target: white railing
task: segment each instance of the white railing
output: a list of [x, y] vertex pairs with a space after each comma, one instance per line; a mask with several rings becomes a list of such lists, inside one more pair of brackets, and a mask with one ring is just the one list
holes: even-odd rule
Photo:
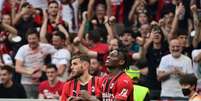
[[0, 99], [0, 101], [59, 101], [57, 100], [51, 100], [39, 99]]

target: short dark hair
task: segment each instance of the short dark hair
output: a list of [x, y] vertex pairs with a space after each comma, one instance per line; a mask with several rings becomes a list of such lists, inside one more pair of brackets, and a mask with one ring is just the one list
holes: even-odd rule
[[175, 10], [175, 6], [172, 4], [168, 4], [164, 6], [161, 13], [161, 17], [163, 17], [167, 14], [172, 13], [174, 14]]
[[2, 66], [0, 68], [1, 70], [5, 70], [10, 74], [11, 74], [15, 71], [14, 70], [11, 66], [7, 65]]
[[48, 64], [46, 67], [46, 69], [52, 69], [52, 68], [56, 70], [57, 71], [58, 70], [55, 64]]
[[125, 62], [122, 66], [123, 69], [124, 67], [124, 69], [129, 67], [129, 66], [131, 63], [131, 58], [130, 58], [128, 53], [128, 49], [124, 48], [117, 48], [119, 49], [114, 49], [118, 51], [118, 54], [122, 60], [126, 61]]
[[26, 38], [28, 38], [29, 35], [33, 35], [34, 33], [39, 39], [39, 33], [35, 28], [31, 28], [27, 30], [26, 34]]
[[76, 55], [72, 57], [71, 61], [75, 59], [80, 59], [80, 61], [85, 61], [89, 63], [90, 63], [90, 59], [89, 56], [82, 54], [80, 55]]
[[21, 7], [22, 8], [29, 6], [31, 6], [29, 2], [24, 2]]
[[66, 37], [64, 33], [60, 31], [55, 31], [54, 33], [53, 31], [53, 36], [57, 36], [61, 38], [62, 40], [66, 40]]
[[48, 3], [48, 7], [50, 4], [54, 4], [52, 3], [59, 5], [59, 3], [55, 0], [51, 1]]
[[[102, 2], [98, 2], [95, 7], [96, 10], [98, 6], [100, 6], [104, 8], [106, 11], [107, 6]], [[100, 0], [100, 1], [101, 1], [102, 0]]]
[[188, 35], [188, 30], [183, 28], [179, 28], [176, 32], [177, 33], [177, 37], [181, 35], [189, 36]]
[[180, 80], [180, 84], [190, 84], [191, 86], [195, 85], [196, 87], [197, 83], [197, 77], [193, 74], [185, 74], [181, 76]]
[[133, 37], [131, 38], [136, 38], [137, 36], [137, 34], [134, 34], [133, 30], [130, 28], [125, 28], [121, 34], [120, 35], [120, 36], [124, 36], [125, 34], [129, 34]]

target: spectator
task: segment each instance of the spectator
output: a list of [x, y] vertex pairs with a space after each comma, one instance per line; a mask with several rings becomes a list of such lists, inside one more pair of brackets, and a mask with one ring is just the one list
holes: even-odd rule
[[139, 30], [140, 32], [140, 36], [144, 38], [149, 38], [150, 36], [151, 29], [151, 25], [149, 24], [145, 24], [141, 25], [141, 26]]
[[189, 101], [197, 101], [201, 100], [201, 95], [200, 95], [196, 92], [197, 80], [197, 79], [194, 74], [185, 74], [187, 75], [183, 75], [180, 80], [181, 88], [182, 88], [182, 92], [184, 95], [189, 97]]
[[140, 13], [142, 13], [146, 11], [147, 13], [146, 6], [146, 1], [142, 0], [143, 1], [137, 0], [134, 2], [133, 3], [131, 11], [130, 9], [129, 18], [130, 24], [134, 24], [132, 25], [139, 27], [140, 24], [137, 19], [138, 19], [139, 12]]
[[184, 96], [182, 93], [179, 82], [179, 78], [183, 75], [186, 74], [193, 73], [191, 59], [188, 57], [181, 54], [182, 49], [181, 45], [177, 39], [174, 39], [170, 41], [170, 47], [169, 45], [170, 54], [163, 56], [160, 63], [158, 70], [158, 80], [160, 80], [162, 84], [161, 94], [161, 98], [164, 99], [170, 99], [177, 100], [181, 100]]
[[22, 85], [17, 83], [12, 80], [13, 72], [13, 67], [6, 65], [4, 67], [3, 65], [0, 69], [0, 78], [2, 82], [2, 84], [0, 84], [0, 98], [26, 98], [26, 93], [23, 86]]
[[47, 9], [48, 7], [48, 1], [50, 0], [27, 0], [27, 2], [28, 2], [35, 8]]
[[89, 73], [94, 76], [104, 77], [102, 76], [107, 75], [104, 71], [107, 71], [102, 69], [105, 69], [102, 65], [100, 61], [99, 62], [97, 58], [91, 58], [90, 60], [90, 64]]
[[69, 51], [65, 46], [65, 43], [66, 39], [64, 34], [60, 32], [57, 32], [59, 33], [53, 35], [52, 39], [52, 43], [57, 50], [57, 52], [53, 55], [52, 56], [52, 63], [56, 65], [58, 69], [58, 71], [59, 79], [64, 82], [66, 81], [69, 75], [68, 70], [69, 72], [70, 66], [69, 68], [70, 64], [71, 55]]
[[123, 51], [119, 50], [113, 50], [113, 52], [112, 50], [107, 58], [105, 65], [108, 66], [109, 70], [110, 70], [110, 74], [103, 80], [102, 89], [102, 100], [118, 100], [116, 101], [123, 100], [127, 101], [125, 100], [133, 101], [133, 86], [132, 81], [123, 71], [123, 69], [127, 67], [128, 64], [126, 63], [128, 62], [127, 59], [128, 59], [126, 55], [127, 53]]
[[[195, 74], [198, 79], [198, 81], [199, 81], [201, 80], [201, 49], [195, 49], [197, 50], [193, 50], [192, 53], [193, 67]], [[197, 89], [199, 94], [201, 91], [201, 87], [199, 86], [197, 86], [198, 88]], [[197, 83], [199, 84], [197, 85], [200, 85], [200, 82]]]
[[62, 101], [70, 100], [72, 96], [73, 97], [77, 97], [80, 94], [81, 90], [86, 90], [90, 95], [95, 96], [98, 98], [100, 98], [100, 81], [99, 83], [100, 79], [98, 77], [94, 77], [89, 74], [90, 60], [88, 56], [82, 55], [80, 56], [76, 56], [72, 58], [71, 65], [71, 73], [72, 79], [70, 80], [64, 85], [62, 93], [61, 100]]
[[107, 5], [107, 15], [110, 16], [115, 16], [117, 20], [117, 22], [122, 23], [126, 22], [125, 21], [125, 14], [124, 10], [125, 12], [125, 7], [124, 0], [117, 0], [119, 1], [115, 0], [117, 1], [113, 0], [108, 0], [106, 1]]
[[57, 29], [57, 25], [59, 27], [60, 26], [64, 27], [64, 25], [65, 27], [64, 22], [60, 16], [60, 12], [59, 3], [57, 1], [53, 0], [49, 2], [48, 5], [48, 15], [47, 19], [48, 19], [46, 23], [47, 23], [47, 29], [46, 29], [48, 34], [51, 34], [49, 35], [54, 34], [51, 32], [53, 32]]
[[1, 13], [4, 5], [2, 4], [4, 4], [4, 0], [0, 0], [0, 11]]
[[200, 20], [197, 12], [198, 12], [197, 6], [196, 5], [192, 5], [191, 8], [191, 10], [193, 14], [193, 19], [195, 31], [195, 36], [193, 38], [193, 47], [195, 48], [199, 48], [200, 50], [201, 46], [201, 37], [200, 26], [200, 22], [201, 18]]
[[121, 39], [122, 43], [125, 47], [126, 48], [128, 49], [131, 54], [139, 51], [139, 46], [137, 42], [136, 44], [136, 37], [137, 37], [133, 32], [132, 30], [128, 29], [124, 30], [124, 31], [120, 36], [120, 41]]
[[1, 29], [0, 40], [0, 58], [1, 56], [0, 62], [1, 60], [0, 65], [2, 66], [6, 64], [7, 65], [13, 65], [13, 61], [11, 56], [13, 56], [13, 54], [11, 50], [12, 46], [11, 48], [10, 43], [14, 41], [12, 39], [16, 37], [17, 33], [17, 30], [13, 27], [11, 25], [11, 16], [7, 14], [3, 14], [2, 22], [0, 26], [2, 30]]
[[33, 9], [31, 5], [27, 2], [24, 2], [21, 7], [21, 8], [14, 18], [14, 19], [11, 20], [14, 22], [12, 22], [15, 27], [17, 30], [19, 34], [19, 35], [22, 39], [20, 43], [20, 44], [15, 46], [15, 49], [17, 49], [22, 45], [26, 44], [27, 43], [26, 36], [26, 32], [29, 30], [27, 29], [34, 28], [36, 24], [34, 21], [34, 19], [32, 15], [33, 15]]
[[47, 42], [51, 43], [51, 39], [55, 31], [59, 31], [63, 33], [64, 33], [66, 38], [69, 38], [68, 32], [66, 30], [64, 26], [63, 20], [61, 20], [58, 6], [60, 5], [55, 1], [53, 1], [49, 3], [49, 7], [48, 11], [44, 10], [43, 11], [43, 23], [41, 27], [40, 34], [40, 38], [42, 38], [41, 41], [46, 42]]
[[[53, 56], [52, 54], [51, 61], [48, 62], [52, 62], [50, 63], [55, 64], [57, 66], [58, 70], [59, 79], [64, 82], [66, 81], [68, 77], [69, 63], [71, 56], [70, 52], [69, 51], [66, 47], [66, 44], [65, 44], [67, 41], [66, 37], [64, 33], [60, 31], [54, 31], [51, 39], [51, 42], [57, 50], [57, 51]], [[45, 37], [47, 34], [45, 30], [46, 30], [44, 26], [43, 26], [40, 33], [40, 39], [42, 42], [46, 42], [46, 43], [48, 42], [46, 37]]]
[[14, 43], [14, 40], [13, 40], [17, 35], [18, 31], [13, 27], [12, 26], [12, 19], [10, 15], [8, 14], [3, 14], [2, 17], [1, 31], [0, 38], [1, 36], [0, 43], [1, 41], [0, 45], [1, 49], [0, 47], [0, 54], [3, 54], [14, 55], [13, 52], [13, 47], [11, 46], [12, 44], [10, 43]]
[[58, 78], [58, 72], [57, 74], [58, 70], [57, 67], [54, 65], [53, 65], [49, 64], [51, 65], [47, 65], [46, 70], [46, 74], [47, 78], [49, 79], [40, 83], [38, 88], [39, 90], [39, 99], [59, 99], [60, 95], [61, 95], [63, 86], [63, 82], [62, 82], [59, 80], [58, 80], [57, 76]]
[[68, 27], [70, 33], [77, 33], [79, 29], [78, 28], [78, 13], [80, 5], [82, 4], [84, 0], [62, 0], [61, 4], [62, 10], [61, 9], [62, 19], [67, 23]]
[[43, 67], [44, 65], [44, 59], [47, 54], [53, 54], [57, 51], [56, 50], [52, 45], [41, 43], [39, 41], [39, 33], [35, 30], [30, 30], [27, 32], [27, 36], [28, 44], [22, 46], [18, 51], [15, 57], [16, 63], [16, 72], [20, 73], [22, 74], [22, 78], [21, 82], [25, 88], [25, 90], [27, 94], [28, 98], [37, 98], [38, 93], [37, 88], [39, 81], [39, 79], [41, 76], [42, 71], [44, 71]]
[[[168, 49], [168, 45], [166, 41], [164, 39], [165, 37], [162, 31], [159, 26], [155, 25], [153, 26], [151, 31], [150, 36], [146, 41], [144, 44], [142, 44], [140, 49], [139, 53], [137, 53], [135, 53], [132, 55], [135, 60], [137, 59], [138, 61], [142, 59], [143, 59], [147, 60], [148, 72], [147, 76], [144, 78], [146, 79], [144, 85], [150, 89], [150, 99], [155, 100], [159, 99], [160, 98], [161, 84], [157, 79], [157, 69], [161, 60], [161, 58], [169, 53]], [[141, 58], [139, 59], [136, 58], [136, 57], [140, 52]], [[142, 40], [143, 40], [145, 41], [146, 40], [142, 38]]]

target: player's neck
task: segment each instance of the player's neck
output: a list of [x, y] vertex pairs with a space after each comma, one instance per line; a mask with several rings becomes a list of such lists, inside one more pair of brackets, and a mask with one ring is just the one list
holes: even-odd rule
[[87, 72], [85, 73], [81, 76], [80, 76], [79, 80], [80, 80], [83, 85], [84, 83], [84, 85], [88, 83], [88, 81], [93, 77]]
[[113, 75], [115, 75], [122, 71], [122, 70], [119, 66], [118, 68], [114, 68], [110, 73]]

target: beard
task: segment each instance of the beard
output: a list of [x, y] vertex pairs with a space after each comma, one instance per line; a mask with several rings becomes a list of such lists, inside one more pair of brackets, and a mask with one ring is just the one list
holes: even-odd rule
[[83, 72], [79, 71], [81, 72], [75, 72], [77, 73], [72, 72], [74, 73], [71, 72], [69, 76], [69, 79], [67, 80], [71, 80], [76, 79], [83, 75]]
[[89, 70], [89, 73], [94, 76], [98, 76], [100, 72], [100, 70]]

